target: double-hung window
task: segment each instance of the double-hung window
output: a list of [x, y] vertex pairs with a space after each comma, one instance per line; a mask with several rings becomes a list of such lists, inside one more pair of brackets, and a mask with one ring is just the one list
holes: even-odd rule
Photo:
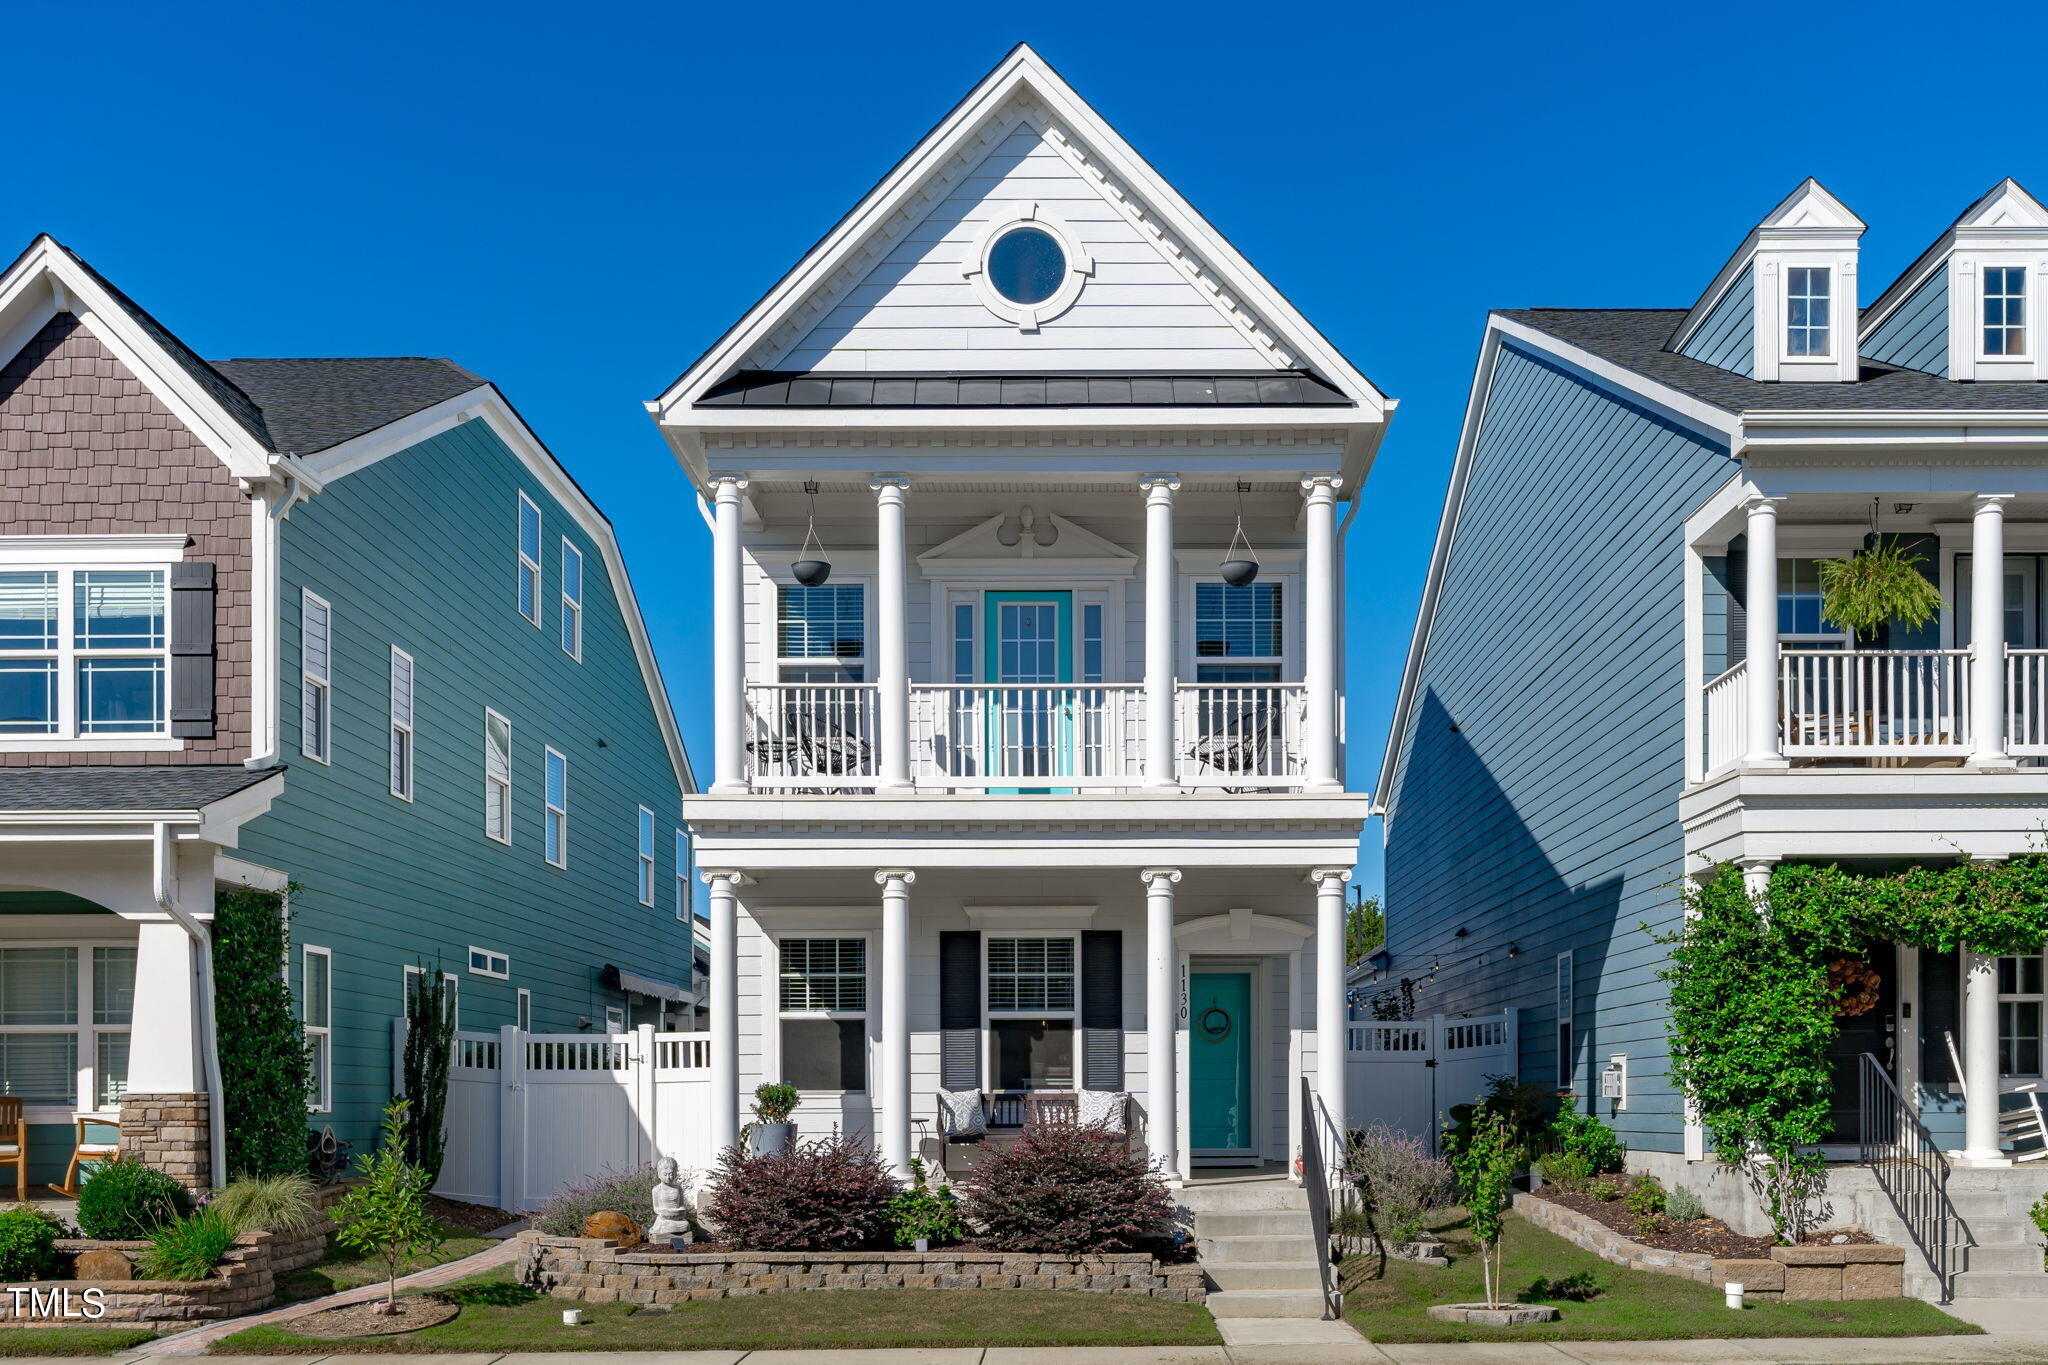
[[332, 611], [329, 602], [308, 590], [302, 590], [301, 641], [301, 709], [302, 753], [324, 764], [331, 761], [332, 715], [331, 663], [332, 653]]
[[675, 858], [675, 912], [677, 919], [688, 922], [690, 917], [691, 867], [690, 848], [685, 830], [675, 829], [674, 834]]
[[134, 946], [55, 944], [0, 947], [0, 1094], [72, 1112], [81, 1109], [101, 1111], [117, 1108], [126, 1088], [136, 960]]
[[569, 765], [566, 756], [549, 746], [544, 751], [544, 808], [545, 820], [544, 843], [546, 862], [565, 869], [568, 864], [568, 835]]
[[517, 603], [519, 614], [538, 628], [541, 623], [541, 603], [540, 594], [542, 523], [539, 507], [522, 491], [517, 498]]
[[990, 936], [986, 940], [986, 990], [991, 1074], [996, 1090], [1010, 1091], [1075, 1088], [1075, 1011], [1078, 993], [1077, 939], [1072, 933], [1024, 936]]
[[865, 584], [853, 582], [807, 587], [788, 583], [779, 587], [777, 650], [781, 681], [822, 684], [864, 682], [866, 649]]
[[868, 938], [850, 935], [782, 938], [779, 943], [778, 1000], [782, 1080], [802, 1090], [856, 1092], [868, 1089], [866, 1035]]
[[1846, 648], [1851, 639], [1841, 628], [1826, 621], [1822, 614], [1823, 596], [1816, 558], [1784, 558], [1778, 561], [1778, 627], [1781, 644], [1799, 648]]
[[512, 742], [509, 719], [492, 710], [486, 708], [484, 731], [485, 745], [484, 766], [485, 828], [488, 837], [505, 844], [511, 844]]
[[168, 575], [167, 570], [69, 568], [0, 572], [0, 739], [35, 737], [64, 739], [159, 738], [168, 735]]
[[314, 1111], [327, 1112], [332, 1109], [332, 966], [330, 949], [305, 944], [303, 951], [301, 994], [302, 1021], [310, 1068], [309, 1105]]
[[2019, 266], [1986, 266], [1983, 271], [1983, 354], [1987, 357], [2019, 357], [2027, 354], [2026, 323], [2026, 268]]
[[515, 1004], [515, 1025], [522, 1031], [531, 1031], [533, 1019], [532, 1012], [532, 994], [528, 988], [519, 988], [516, 993]]
[[583, 555], [568, 538], [564, 537], [561, 542], [560, 642], [562, 650], [576, 660], [581, 660], [583, 609]]
[[390, 703], [390, 790], [393, 795], [410, 802], [413, 798], [414, 776], [414, 734], [413, 730], [415, 669], [413, 657], [394, 645], [391, 650]]
[[1284, 594], [1281, 582], [1259, 582], [1240, 587], [1205, 581], [1195, 586], [1195, 647], [1198, 683], [1279, 683], [1284, 660]]
[[1832, 272], [1830, 267], [1791, 266], [1786, 269], [1786, 355], [1793, 357], [1825, 357], [1832, 354], [1831, 284]]
[[655, 850], [655, 822], [653, 812], [644, 806], [637, 810], [637, 850], [638, 896], [641, 903], [651, 907], [655, 902], [656, 867]]
[[2004, 956], [1998, 962], [2000, 1074], [2005, 1077], [2034, 1078], [2044, 1076], [2044, 1013], [2048, 1013], [2048, 981], [2044, 981], [2044, 958], [2043, 954]]

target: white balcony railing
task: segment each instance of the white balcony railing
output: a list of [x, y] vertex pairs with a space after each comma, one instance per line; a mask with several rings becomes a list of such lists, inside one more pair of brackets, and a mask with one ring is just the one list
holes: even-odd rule
[[1221, 786], [1227, 789], [1292, 786], [1301, 782], [1304, 769], [1302, 748], [1306, 695], [1302, 684], [1268, 683], [1256, 684], [1214, 683], [1182, 685], [1176, 689], [1178, 781], [1189, 786]]
[[1736, 764], [1744, 753], [1748, 730], [1747, 665], [1746, 661], [1738, 663], [1708, 684], [1705, 689], [1705, 738], [1706, 772], [1713, 773]]
[[912, 779], [919, 787], [1025, 789], [1050, 787], [1135, 785], [1142, 777], [1144, 702], [1142, 688], [1131, 685], [1077, 684], [956, 684], [912, 686], [910, 700], [910, 744]]
[[837, 789], [871, 787], [875, 781], [878, 746], [878, 690], [874, 684], [822, 684], [784, 683], [751, 685], [747, 688], [746, 747], [749, 782], [757, 788]]
[[1779, 712], [1786, 756], [1963, 755], [1969, 751], [1969, 650], [1839, 650], [1780, 648]]
[[2048, 650], [2008, 648], [2006, 652], [2005, 686], [2008, 752], [2020, 755], [2048, 755]]

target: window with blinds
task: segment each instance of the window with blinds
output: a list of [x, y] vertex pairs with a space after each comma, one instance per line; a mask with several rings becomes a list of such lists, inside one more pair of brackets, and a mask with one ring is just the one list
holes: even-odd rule
[[866, 959], [867, 942], [864, 938], [797, 938], [781, 940], [780, 1008], [785, 1011], [865, 1011]]
[[1075, 940], [1071, 937], [1025, 938], [993, 938], [988, 939], [987, 986], [990, 1011], [1051, 1010], [1072, 1010], [1075, 999]]
[[508, 845], [511, 841], [511, 793], [512, 787], [511, 724], [504, 716], [487, 709], [485, 716], [485, 820], [487, 837]]
[[854, 582], [814, 586], [786, 584], [779, 586], [777, 652], [783, 682], [846, 683], [863, 682], [866, 647], [865, 584]]
[[36, 1104], [102, 1110], [117, 1106], [126, 1088], [137, 950], [127, 945], [40, 945], [0, 948], [0, 1093]]
[[407, 652], [394, 646], [391, 650], [390, 685], [390, 792], [405, 801], [413, 800], [414, 737], [413, 732], [415, 662]]
[[856, 1092], [867, 1089], [866, 1002], [867, 939], [860, 937], [805, 937], [780, 940], [779, 1023], [782, 1079], [801, 1090]]
[[331, 606], [326, 600], [307, 590], [302, 590], [301, 647], [301, 707], [302, 753], [322, 763], [331, 762]]
[[1239, 586], [1204, 581], [1196, 585], [1194, 616], [1198, 683], [1255, 683], [1280, 681], [1284, 652], [1284, 611], [1283, 584], [1274, 581]]

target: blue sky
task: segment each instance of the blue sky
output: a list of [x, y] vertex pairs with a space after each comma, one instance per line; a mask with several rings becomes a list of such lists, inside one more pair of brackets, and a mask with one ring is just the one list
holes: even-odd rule
[[[1800, 25], [1780, 6], [1298, 4], [1276, 8], [1186, 5], [539, 5], [510, 0], [491, 5], [20, 5], [8, 18], [12, 170], [0, 199], [0, 254], [47, 230], [78, 250], [206, 356], [445, 354], [498, 383], [616, 523], [694, 755], [708, 770], [706, 544], [688, 487], [641, 409], [1019, 38], [1031, 43], [1375, 381], [1402, 403], [1352, 529], [1349, 723], [1352, 784], [1374, 780], [1486, 309], [1528, 305], [1688, 305], [1749, 226], [1806, 175], [1816, 175], [1870, 223], [1862, 281], [1866, 302], [1968, 203], [2005, 174], [2048, 193], [2048, 158], [2034, 106], [2046, 11], [2016, 7], [1951, 35], [1927, 8], [1865, 4]], [[1363, 848], [1361, 883], [1380, 884], [1376, 828]]]

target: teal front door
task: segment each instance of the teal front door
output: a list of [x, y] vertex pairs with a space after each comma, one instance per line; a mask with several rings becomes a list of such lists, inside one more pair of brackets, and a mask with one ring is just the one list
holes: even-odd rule
[[1190, 1146], [1196, 1154], [1230, 1154], [1250, 1151], [1253, 1141], [1251, 1122], [1252, 1056], [1251, 977], [1247, 971], [1193, 972], [1191, 979], [1191, 1009], [1189, 1022]]
[[[987, 737], [990, 773], [1019, 778], [1049, 778], [1070, 772], [1074, 734], [1071, 689], [1059, 686], [1072, 683], [1073, 604], [1070, 590], [1047, 591], [988, 591], [984, 598], [985, 636], [984, 681], [997, 686], [991, 694]], [[995, 790], [1017, 792], [1047, 792], [1055, 787], [1027, 784]]]

